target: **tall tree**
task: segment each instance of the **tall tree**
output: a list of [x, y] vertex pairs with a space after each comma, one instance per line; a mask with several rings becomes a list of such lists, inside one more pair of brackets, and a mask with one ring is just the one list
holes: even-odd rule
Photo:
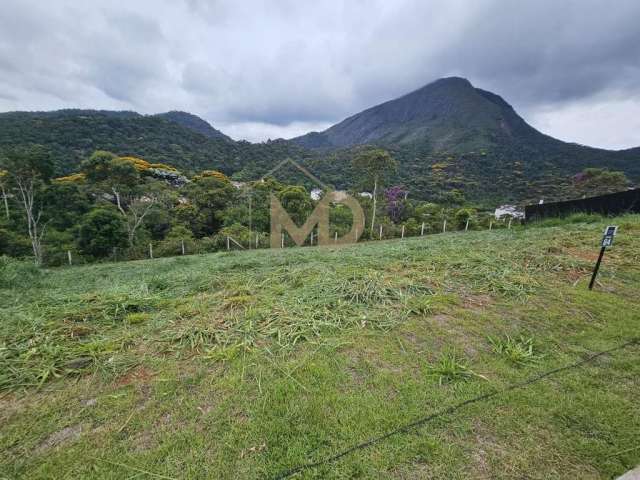
[[46, 224], [43, 220], [43, 206], [41, 200], [42, 194], [53, 173], [53, 164], [47, 151], [39, 145], [28, 145], [13, 148], [5, 152], [0, 159], [0, 163], [7, 174], [10, 186], [16, 193], [20, 205], [24, 211], [28, 235], [31, 243], [36, 265], [41, 265], [43, 260], [42, 240], [46, 229]]
[[5, 212], [6, 219], [9, 220], [10, 216], [8, 201], [7, 191], [6, 184], [8, 180], [8, 171], [4, 170], [0, 170], [0, 192], [2, 195]]
[[101, 192], [111, 195], [118, 210], [125, 220], [127, 231], [127, 239], [130, 247], [134, 246], [137, 231], [152, 208], [162, 200], [162, 189], [158, 183], [153, 181], [143, 182], [139, 172], [131, 161], [119, 157], [110, 152], [102, 151], [96, 151], [91, 157], [82, 164], [81, 168], [91, 187]]
[[191, 226], [193, 232], [196, 237], [208, 236], [217, 232], [223, 226], [225, 210], [229, 205], [237, 204], [238, 193], [236, 189], [226, 177], [221, 175], [197, 175], [194, 180], [183, 188], [183, 192], [194, 208], [184, 208], [180, 209], [188, 212], [190, 217], [187, 221]]
[[372, 235], [375, 223], [377, 203], [377, 194], [379, 188], [389, 176], [397, 170], [397, 162], [386, 150], [379, 148], [373, 148], [369, 147], [356, 154], [353, 160], [353, 168], [362, 175], [363, 182], [366, 188], [373, 187], [372, 209], [370, 231]]

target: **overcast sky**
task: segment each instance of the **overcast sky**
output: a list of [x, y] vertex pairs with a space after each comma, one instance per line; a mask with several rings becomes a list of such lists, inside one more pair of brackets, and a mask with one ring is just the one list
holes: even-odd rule
[[420, 87], [440, 77], [455, 75], [468, 78], [474, 85], [500, 94], [529, 122], [547, 134], [569, 141], [609, 148], [640, 146], [640, 0], [511, 1], [481, 0], [383, 0], [361, 1], [282, 0], [258, 1], [170, 0], [84, 1], [0, 0], [0, 110], [46, 110], [72, 107], [134, 110], [145, 114], [182, 109], [199, 115], [232, 137], [255, 141], [291, 136], [322, 129], [358, 111]]

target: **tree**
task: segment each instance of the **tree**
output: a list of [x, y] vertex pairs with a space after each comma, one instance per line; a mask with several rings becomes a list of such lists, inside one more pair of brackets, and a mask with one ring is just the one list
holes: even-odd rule
[[461, 208], [456, 211], [454, 216], [457, 227], [461, 229], [466, 227], [467, 222], [473, 218], [476, 213], [475, 209], [469, 208]]
[[0, 192], [2, 195], [4, 206], [6, 218], [8, 221], [10, 217], [8, 199], [6, 188], [6, 184], [8, 180], [8, 171], [4, 170], [0, 170]]
[[304, 186], [295, 185], [286, 187], [277, 194], [282, 206], [286, 211], [294, 222], [299, 226], [304, 224], [313, 209], [313, 204], [309, 194]]
[[379, 148], [366, 148], [358, 153], [353, 160], [353, 166], [363, 177], [364, 185], [373, 186], [373, 202], [371, 220], [370, 233], [373, 234], [377, 203], [377, 195], [378, 187], [381, 186], [386, 178], [397, 170], [397, 163], [387, 151]]
[[116, 207], [124, 219], [127, 230], [127, 238], [129, 247], [134, 247], [136, 232], [153, 207], [162, 200], [162, 187], [159, 182], [151, 180], [145, 182], [141, 180], [139, 172], [132, 161], [118, 157], [112, 153], [104, 151], [96, 151], [91, 157], [82, 164], [81, 168], [89, 183], [98, 190], [113, 196]]
[[573, 178], [575, 187], [580, 195], [587, 196], [595, 196], [618, 192], [622, 191], [626, 191], [630, 183], [624, 173], [620, 171], [610, 171], [606, 169], [596, 168], [588, 168]]
[[92, 210], [83, 217], [79, 226], [78, 233], [78, 248], [85, 254], [95, 257], [104, 257], [110, 254], [114, 248], [126, 246], [126, 228], [123, 222], [121, 215], [112, 208], [97, 208]]
[[140, 180], [139, 173], [132, 162], [120, 158], [111, 152], [101, 151], [96, 151], [90, 158], [82, 163], [81, 168], [87, 179], [93, 185], [99, 187], [113, 194], [118, 209], [122, 211], [122, 196], [133, 189]]
[[19, 202], [25, 214], [29, 239], [30, 239], [36, 265], [41, 265], [43, 258], [42, 240], [46, 229], [46, 224], [43, 220], [43, 206], [41, 200], [41, 196], [53, 173], [53, 164], [47, 151], [39, 145], [29, 145], [10, 149], [0, 158], [0, 163], [8, 173], [7, 174], [10, 184], [17, 193]]
[[[219, 230], [223, 223], [225, 209], [235, 201], [237, 197], [237, 192], [235, 188], [228, 179], [215, 176], [199, 176], [194, 178], [194, 181], [186, 186], [183, 191], [191, 203], [196, 208], [181, 208], [184, 214], [191, 214], [191, 218], [188, 219], [188, 223], [192, 225], [192, 228], [196, 237], [202, 237], [211, 235]], [[183, 215], [183, 221], [187, 219], [187, 215]]]
[[400, 221], [405, 209], [405, 201], [408, 193], [402, 186], [394, 186], [385, 190], [384, 192], [388, 215], [394, 223], [398, 223]]

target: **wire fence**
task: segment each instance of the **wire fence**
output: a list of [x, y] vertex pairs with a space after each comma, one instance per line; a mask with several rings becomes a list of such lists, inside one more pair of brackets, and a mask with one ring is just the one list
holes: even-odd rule
[[[130, 248], [113, 247], [110, 254], [97, 258], [83, 254], [77, 247], [47, 249], [45, 244], [45, 266], [70, 266], [104, 262], [114, 262], [140, 260], [203, 254], [220, 252], [243, 251], [272, 248], [269, 234], [262, 232], [250, 232], [242, 235], [226, 235], [220, 234], [199, 239], [189, 238], [171, 238], [159, 241], [141, 242]], [[487, 230], [510, 229], [520, 224], [510, 217], [498, 220], [492, 220], [482, 223], [469, 219], [462, 224], [445, 219], [437, 225], [433, 223], [385, 224], [376, 225], [372, 228], [365, 228], [363, 232], [355, 232], [350, 243], [391, 240], [400, 240], [437, 234]], [[280, 248], [291, 248], [307, 246], [319, 246], [318, 230], [314, 229], [306, 239], [303, 245], [298, 245], [288, 233], [283, 232], [279, 242]], [[341, 243], [345, 236], [345, 232], [331, 231], [329, 245]]]

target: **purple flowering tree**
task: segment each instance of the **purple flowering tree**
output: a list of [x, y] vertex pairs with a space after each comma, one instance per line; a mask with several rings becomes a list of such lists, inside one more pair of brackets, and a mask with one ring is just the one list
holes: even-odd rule
[[404, 209], [404, 206], [403, 202], [406, 198], [408, 191], [404, 190], [402, 186], [393, 186], [384, 190], [387, 212], [393, 222], [396, 223], [399, 221]]

